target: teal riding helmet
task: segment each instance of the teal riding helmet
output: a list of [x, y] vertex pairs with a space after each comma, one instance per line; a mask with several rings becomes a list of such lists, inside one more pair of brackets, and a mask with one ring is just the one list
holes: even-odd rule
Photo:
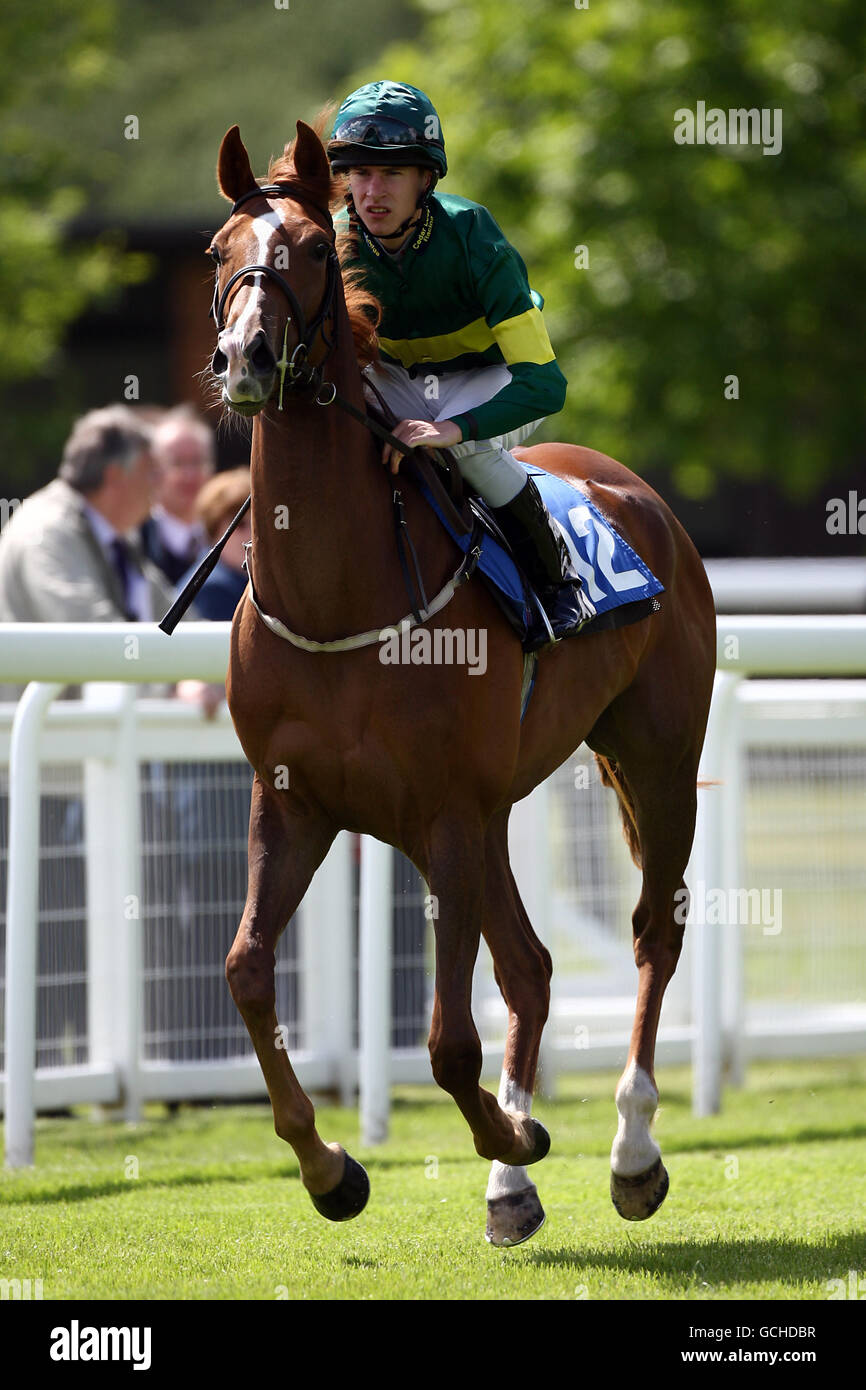
[[346, 98], [339, 110], [327, 149], [328, 157], [334, 172], [354, 166], [379, 164], [420, 166], [432, 169], [438, 178], [447, 174], [447, 162], [441, 124], [435, 108], [425, 93], [410, 85], [391, 81], [377, 81], [361, 87]]

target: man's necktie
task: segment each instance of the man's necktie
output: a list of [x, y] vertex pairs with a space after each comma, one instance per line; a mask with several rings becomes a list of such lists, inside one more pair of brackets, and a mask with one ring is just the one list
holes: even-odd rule
[[121, 583], [123, 598], [123, 608], [128, 618], [130, 615], [131, 579], [130, 554], [127, 542], [120, 537], [116, 537], [111, 543], [111, 550], [115, 568]]

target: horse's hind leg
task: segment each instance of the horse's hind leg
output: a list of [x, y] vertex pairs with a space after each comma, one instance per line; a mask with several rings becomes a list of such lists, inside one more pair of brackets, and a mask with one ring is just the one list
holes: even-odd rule
[[[482, 931], [493, 956], [495, 978], [508, 1007], [508, 1028], [498, 1100], [502, 1109], [530, 1113], [542, 1030], [547, 1018], [550, 993], [551, 957], [535, 934], [517, 890], [509, 860], [507, 834], [509, 810], [498, 814], [488, 826], [486, 841], [485, 896]], [[510, 1166], [494, 1160], [487, 1188], [487, 1240], [498, 1247], [522, 1243], [538, 1231], [546, 1218], [535, 1187], [524, 1166]]]
[[298, 1159], [302, 1181], [320, 1214], [337, 1221], [357, 1215], [366, 1203], [369, 1187], [365, 1171], [337, 1144], [324, 1145], [316, 1130], [313, 1107], [293, 1071], [275, 1010], [275, 944], [302, 899], [334, 836], [333, 829], [309, 816], [294, 815], [285, 807], [285, 794], [270, 789], [256, 776], [253, 788], [250, 819], [248, 896], [240, 925], [226, 962], [226, 976], [235, 1002], [242, 1015], [257, 1054], [272, 1104], [276, 1133], [292, 1147]]
[[663, 995], [679, 960], [684, 930], [684, 873], [690, 853], [695, 826], [697, 756], [680, 752], [680, 763], [646, 762], [646, 753], [627, 762], [621, 749], [619, 766], [608, 763], [607, 770], [623, 804], [624, 815], [637, 832], [629, 837], [643, 873], [641, 893], [633, 915], [634, 955], [639, 974], [637, 1004], [627, 1064], [615, 1092], [620, 1122], [611, 1153], [611, 1196], [615, 1208], [627, 1220], [644, 1220], [657, 1211], [668, 1191], [668, 1176], [650, 1128], [659, 1100], [654, 1074], [654, 1053]]

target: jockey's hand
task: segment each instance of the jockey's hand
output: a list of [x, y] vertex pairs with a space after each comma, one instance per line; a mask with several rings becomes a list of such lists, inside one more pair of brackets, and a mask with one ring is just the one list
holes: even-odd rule
[[[415, 447], [448, 448], [463, 441], [460, 427], [453, 421], [447, 420], [436, 422], [417, 420], [402, 420], [391, 432], [394, 436], [407, 445], [407, 452]], [[399, 468], [401, 456], [387, 441], [383, 447], [382, 461], [386, 465], [390, 463], [391, 473], [396, 474]]]

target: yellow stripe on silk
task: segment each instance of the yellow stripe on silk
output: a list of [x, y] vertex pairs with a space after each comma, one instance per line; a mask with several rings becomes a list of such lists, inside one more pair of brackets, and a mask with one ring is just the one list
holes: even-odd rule
[[546, 330], [541, 312], [535, 305], [525, 312], [510, 319], [504, 320], [493, 327], [492, 332], [507, 364], [528, 363], [541, 365], [556, 359]]
[[427, 338], [417, 338], [393, 340], [380, 336], [379, 341], [381, 347], [388, 355], [400, 361], [405, 368], [426, 361], [441, 363], [458, 357], [465, 353], [482, 353], [494, 345], [494, 337], [483, 316], [454, 332]]
[[426, 362], [443, 363], [468, 353], [484, 353], [494, 344], [498, 345], [507, 365], [523, 362], [543, 365], [555, 358], [540, 310], [534, 307], [490, 328], [483, 316], [451, 333], [431, 337], [393, 340], [380, 335], [379, 342], [384, 352], [407, 368]]

